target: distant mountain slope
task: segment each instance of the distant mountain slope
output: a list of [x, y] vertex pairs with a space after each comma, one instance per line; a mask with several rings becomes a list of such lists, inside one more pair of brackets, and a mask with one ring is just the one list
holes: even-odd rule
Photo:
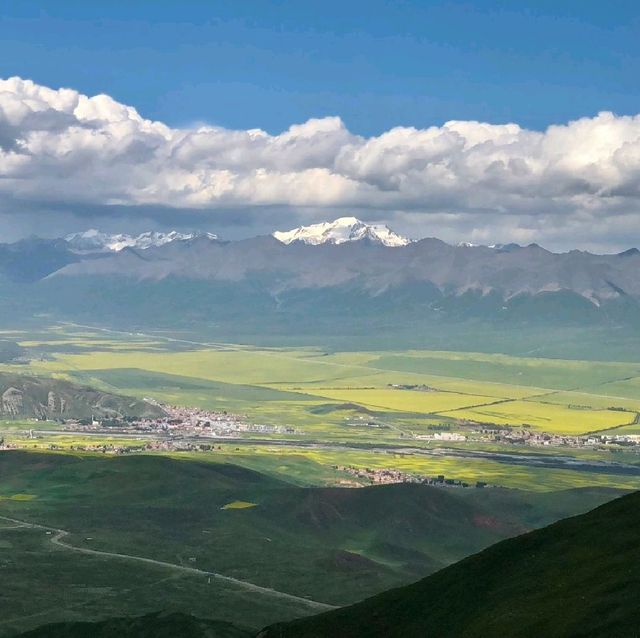
[[137, 237], [78, 235], [65, 240], [31, 240], [0, 246], [0, 301], [5, 311], [0, 319], [4, 326], [36, 317], [131, 328], [139, 324], [171, 331], [212, 326], [220, 333], [302, 335], [345, 335], [353, 333], [381, 334], [391, 338], [399, 334], [415, 335], [412, 345], [424, 344], [424, 335], [434, 335], [434, 325], [448, 338], [454, 326], [470, 321], [499, 330], [500, 336], [521, 326], [605, 328], [621, 335], [618, 327], [637, 335], [640, 322], [640, 252], [634, 249], [619, 254], [599, 255], [577, 250], [560, 254], [550, 252], [535, 244], [496, 246], [451, 245], [434, 238], [408, 242], [385, 227], [368, 225], [352, 217], [240, 241], [218, 241], [208, 234], [147, 233]]
[[225, 622], [200, 619], [181, 613], [171, 613], [169, 614], [153, 614], [132, 618], [117, 618], [96, 622], [80, 622], [58, 623], [44, 626], [23, 634], [20, 638], [249, 638], [252, 633]]
[[273, 295], [294, 291], [348, 287], [372, 297], [383, 296], [402, 286], [429, 287], [436, 298], [459, 297], [472, 292], [481, 299], [493, 295], [502, 302], [516, 297], [560, 293], [574, 293], [596, 308], [609, 301], [629, 298], [640, 299], [640, 253], [630, 252], [614, 255], [596, 255], [579, 251], [555, 254], [535, 245], [504, 250], [480, 246], [452, 246], [436, 239], [425, 239], [403, 245], [388, 245], [381, 241], [351, 241], [332, 234], [330, 240], [323, 240], [323, 231], [311, 236], [299, 228], [286, 238], [262, 237], [232, 242], [217, 242], [201, 237], [183, 241], [175, 241], [141, 250], [129, 249], [107, 253], [98, 259], [93, 256], [59, 269], [55, 276], [117, 276], [135, 280], [158, 280], [175, 277], [213, 282], [249, 282]]
[[267, 628], [259, 634], [260, 638], [421, 638], [432, 636], [439, 638], [528, 638], [535, 636], [550, 638], [588, 637], [617, 638], [640, 636], [640, 493], [634, 493], [602, 506], [592, 512], [556, 523], [546, 528], [502, 542], [412, 585], [389, 591], [352, 606], [317, 616]]
[[12, 362], [18, 360], [26, 354], [26, 350], [17, 343], [13, 341], [4, 339], [0, 339], [0, 363]]
[[68, 244], [63, 240], [48, 240], [36, 238], [31, 238], [8, 244], [0, 244], [0, 280], [4, 278], [10, 281], [21, 283], [31, 283], [41, 279], [78, 259], [70, 250]]
[[163, 414], [162, 409], [155, 405], [129, 397], [104, 392], [58, 379], [0, 372], [0, 419], [25, 418], [40, 418], [44, 419], [130, 416], [155, 416]]

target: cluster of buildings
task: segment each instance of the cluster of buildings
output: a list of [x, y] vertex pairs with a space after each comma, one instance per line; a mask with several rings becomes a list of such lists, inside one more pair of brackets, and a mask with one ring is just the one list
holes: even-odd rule
[[108, 443], [59, 445], [50, 442], [45, 448], [52, 451], [77, 451], [118, 455], [131, 454], [153, 451], [175, 451], [198, 452], [210, 452], [221, 448], [212, 444], [195, 443], [190, 441], [178, 440], [169, 440], [157, 441], [153, 440], [146, 443], [126, 444], [128, 445]]
[[456, 432], [451, 432], [445, 431], [443, 432], [436, 432], [433, 434], [422, 435], [418, 435], [414, 438], [424, 440], [444, 441], [453, 442], [462, 442], [467, 440], [467, 436]]
[[521, 429], [484, 429], [480, 433], [488, 437], [490, 441], [518, 445], [527, 445], [536, 447], [545, 446], [590, 447], [609, 446], [640, 446], [640, 434], [596, 434], [571, 436]]
[[371, 468], [362, 468], [350, 466], [334, 466], [335, 470], [346, 473], [358, 479], [363, 479], [371, 484], [389, 484], [406, 483], [423, 484], [444, 487], [455, 487], [466, 488], [473, 487], [480, 488], [489, 487], [486, 482], [478, 481], [474, 483], [470, 483], [455, 479], [447, 478], [443, 475], [432, 477], [407, 473], [399, 470], [382, 468], [375, 469]]
[[215, 411], [192, 407], [161, 405], [166, 416], [118, 419], [88, 420], [74, 420], [65, 422], [65, 429], [83, 432], [102, 432], [132, 434], [159, 434], [170, 437], [209, 437], [216, 438], [233, 437], [243, 433], [272, 434], [292, 434], [297, 433], [295, 429], [289, 426], [252, 423], [245, 416], [222, 411]]

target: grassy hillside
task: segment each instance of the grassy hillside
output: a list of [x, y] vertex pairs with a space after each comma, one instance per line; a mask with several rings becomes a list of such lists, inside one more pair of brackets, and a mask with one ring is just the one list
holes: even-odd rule
[[[504, 541], [412, 585], [388, 591], [350, 607], [269, 627], [257, 633], [258, 638], [420, 638], [427, 636], [442, 638], [473, 638], [545, 636], [551, 638], [627, 638], [638, 636], [640, 632], [637, 603], [640, 592], [640, 492], [619, 498], [590, 512], [515, 538]], [[20, 636], [26, 638], [96, 638], [127, 637], [240, 638], [256, 634], [224, 622], [200, 620], [192, 616], [174, 613], [115, 619], [94, 623], [71, 622], [45, 626]]]
[[431, 636], [442, 638], [486, 638], [490, 636], [531, 637], [628, 637], [640, 635], [640, 619], [637, 606], [640, 593], [640, 493], [634, 493], [602, 506], [590, 513], [559, 522], [544, 529], [502, 542], [412, 585], [386, 592], [356, 605], [318, 616], [272, 627], [260, 633], [261, 638], [325, 638], [329, 636], [348, 638], [405, 638]]
[[[532, 493], [515, 490], [456, 490], [417, 485], [395, 485], [357, 489], [299, 487], [235, 465], [153, 456], [112, 457], [3, 451], [0, 455], [0, 516], [68, 532], [63, 541], [72, 547], [55, 546], [42, 528], [16, 527], [12, 521], [0, 520], [0, 549], [7, 547], [2, 577], [13, 583], [0, 600], [0, 636], [9, 623], [22, 630], [47, 621], [91, 619], [168, 609], [244, 623], [254, 627], [319, 611], [308, 599], [340, 606], [415, 580], [505, 538], [600, 504], [619, 493], [614, 490], [574, 490], [558, 493]], [[165, 566], [150, 574], [145, 585], [146, 564], [84, 553], [80, 550], [125, 554], [210, 571], [297, 597], [294, 601], [258, 592], [219, 591], [220, 582], [208, 583], [203, 575], [196, 576], [193, 586], [183, 583], [185, 575]]]

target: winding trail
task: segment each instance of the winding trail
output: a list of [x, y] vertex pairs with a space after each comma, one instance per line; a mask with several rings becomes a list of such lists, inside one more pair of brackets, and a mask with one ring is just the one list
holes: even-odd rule
[[215, 572], [139, 556], [78, 547], [62, 540], [71, 534], [68, 531], [0, 515], [0, 519], [16, 524], [20, 527], [41, 529], [53, 533], [49, 540], [53, 544], [65, 549], [83, 554], [144, 563], [186, 573], [205, 576], [240, 587], [246, 590], [298, 603], [302, 603], [318, 610], [324, 611], [337, 608], [335, 606], [290, 594]]

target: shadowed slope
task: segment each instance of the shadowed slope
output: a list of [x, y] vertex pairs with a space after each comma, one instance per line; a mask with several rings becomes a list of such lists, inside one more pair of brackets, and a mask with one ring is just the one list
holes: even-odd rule
[[412, 585], [389, 591], [352, 606], [317, 616], [270, 627], [259, 634], [261, 638], [325, 638], [333, 635], [348, 638], [404, 638], [432, 636], [439, 638], [485, 638], [495, 636], [526, 637], [628, 637], [640, 635], [640, 615], [637, 608], [640, 595], [640, 493], [634, 493], [602, 506], [589, 513], [559, 522], [541, 530], [504, 541]]
[[[188, 559], [189, 565], [299, 597], [333, 605], [351, 604], [385, 590], [415, 581], [507, 537], [540, 527], [568, 515], [584, 512], [620, 493], [615, 490], [587, 489], [535, 494], [516, 490], [443, 489], [421, 485], [393, 485], [362, 488], [303, 488], [233, 464], [216, 461], [216, 454], [203, 456], [201, 461], [145, 455], [123, 457], [7, 452], [0, 454], [1, 509], [4, 516], [69, 532], [68, 543], [74, 546], [179, 564]], [[37, 574], [21, 573], [21, 583], [39, 582]], [[157, 607], [139, 609], [140, 613], [166, 608], [168, 600], [158, 600]], [[252, 504], [247, 508], [228, 507], [237, 502]], [[29, 495], [29, 500], [10, 498], [15, 495]], [[6, 597], [5, 604], [9, 611], [12, 598]], [[196, 608], [180, 608], [201, 615]], [[256, 627], [271, 621], [258, 621]]]
[[110, 619], [95, 623], [58, 623], [44, 626], [24, 634], [24, 638], [249, 638], [252, 634], [225, 622], [199, 619], [180, 613], [154, 614], [133, 618], [122, 618]]

